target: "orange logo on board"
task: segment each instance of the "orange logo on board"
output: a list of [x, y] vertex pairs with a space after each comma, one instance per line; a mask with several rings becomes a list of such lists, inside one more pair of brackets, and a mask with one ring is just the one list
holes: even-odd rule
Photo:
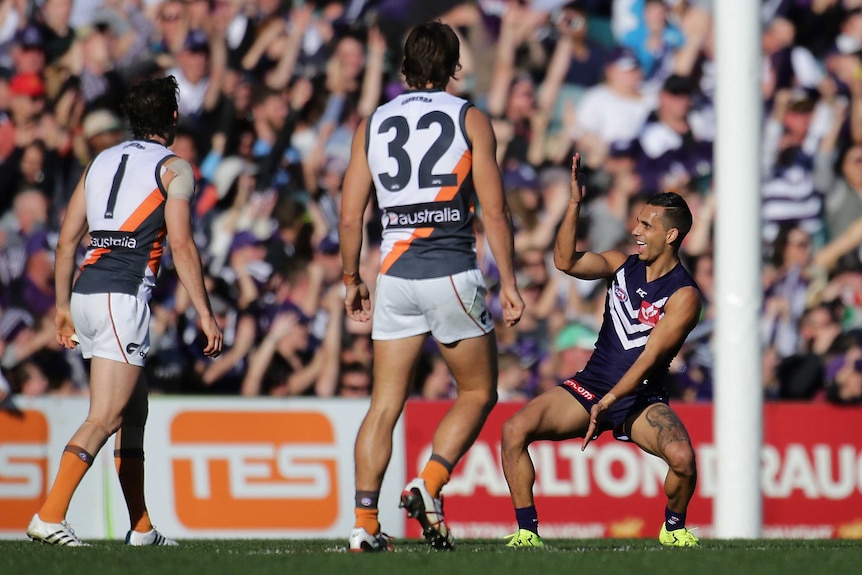
[[48, 421], [40, 411], [26, 410], [22, 412], [0, 411], [0, 510], [0, 530], [24, 530], [32, 516], [38, 510], [45, 498], [48, 485], [47, 476], [48, 460], [47, 455]]
[[338, 479], [336, 440], [332, 422], [325, 414], [318, 412], [206, 412], [182, 412], [173, 419], [170, 429], [171, 456], [174, 479], [175, 506], [179, 522], [191, 529], [324, 529], [332, 526], [338, 516]]

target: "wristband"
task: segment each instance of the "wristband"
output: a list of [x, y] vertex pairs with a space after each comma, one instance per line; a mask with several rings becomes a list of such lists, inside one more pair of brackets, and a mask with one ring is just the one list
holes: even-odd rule
[[[602, 403], [605, 409], [609, 409], [612, 404], [618, 399], [613, 393], [607, 392], [602, 398], [599, 402]], [[606, 397], [610, 399], [610, 402], [605, 402]]]
[[343, 273], [343, 280], [344, 284], [348, 286], [352, 285], [356, 285], [362, 282], [362, 281], [358, 273], [353, 273], [349, 274], [347, 273]]

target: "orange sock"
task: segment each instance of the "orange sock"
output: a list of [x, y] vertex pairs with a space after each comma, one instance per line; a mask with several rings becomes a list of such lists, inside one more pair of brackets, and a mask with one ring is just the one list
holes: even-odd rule
[[123, 449], [114, 451], [115, 464], [129, 514], [131, 527], [132, 530], [144, 533], [153, 529], [146, 507], [144, 493], [144, 454], [142, 449]]
[[355, 527], [363, 528], [370, 534], [377, 534], [380, 530], [380, 524], [378, 520], [378, 509], [374, 508], [373, 509], [369, 508], [355, 507]]
[[58, 472], [47, 498], [38, 513], [39, 517], [44, 521], [50, 523], [59, 523], [64, 520], [72, 497], [81, 480], [92, 464], [94, 457], [82, 448], [71, 444], [66, 446], [62, 455]]
[[420, 476], [425, 482], [426, 488], [432, 497], [438, 497], [442, 487], [450, 480], [450, 470], [443, 463], [432, 457], [425, 466]]

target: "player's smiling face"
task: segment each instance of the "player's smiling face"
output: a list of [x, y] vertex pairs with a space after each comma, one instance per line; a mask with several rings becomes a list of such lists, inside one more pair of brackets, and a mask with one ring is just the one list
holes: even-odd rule
[[666, 229], [662, 216], [665, 208], [659, 206], [645, 205], [638, 216], [637, 225], [632, 233], [636, 242], [639, 259], [649, 262], [653, 261], [664, 251], [669, 244], [669, 230]]

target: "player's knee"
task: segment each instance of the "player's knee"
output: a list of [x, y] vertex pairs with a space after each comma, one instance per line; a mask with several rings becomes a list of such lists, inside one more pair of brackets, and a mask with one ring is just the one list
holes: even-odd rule
[[106, 437], [109, 437], [118, 431], [122, 427], [123, 419], [121, 415], [115, 416], [106, 416], [108, 417], [90, 416], [84, 422], [94, 426], [102, 431]]
[[403, 409], [403, 405], [394, 404], [385, 402], [372, 402], [366, 416], [366, 420], [377, 425], [391, 426], [393, 428]]
[[696, 462], [695, 453], [690, 442], [678, 441], [667, 445], [664, 450], [665, 459], [672, 471], [677, 475], [681, 477], [693, 478], [696, 477]]
[[457, 401], [463, 402], [479, 408], [487, 415], [496, 404], [498, 399], [497, 391], [495, 387], [490, 387], [486, 388], [479, 388], [467, 390], [459, 390]]
[[501, 439], [503, 452], [514, 449], [516, 450], [525, 449], [529, 442], [530, 430], [531, 428], [524, 419], [516, 415], [508, 419], [503, 425]]

